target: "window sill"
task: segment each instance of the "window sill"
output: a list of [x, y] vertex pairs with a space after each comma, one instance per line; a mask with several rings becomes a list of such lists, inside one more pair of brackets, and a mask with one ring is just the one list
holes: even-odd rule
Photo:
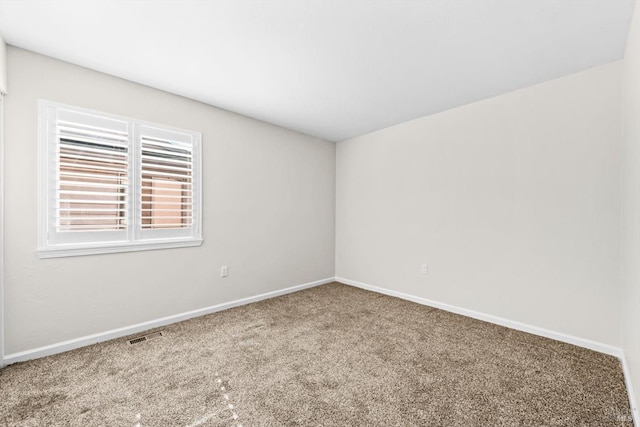
[[37, 254], [42, 259], [81, 256], [101, 254], [118, 253], [141, 251], [166, 249], [201, 246], [204, 239], [191, 239], [189, 240], [159, 240], [133, 243], [127, 242], [121, 242], [98, 245], [61, 245], [56, 247], [44, 248], [38, 249]]

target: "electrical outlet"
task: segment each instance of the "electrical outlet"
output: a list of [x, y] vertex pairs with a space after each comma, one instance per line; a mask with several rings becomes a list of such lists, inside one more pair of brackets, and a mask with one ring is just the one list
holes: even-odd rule
[[429, 272], [428, 265], [426, 264], [422, 264], [421, 267], [421, 272], [423, 275], [427, 275]]
[[227, 277], [228, 275], [228, 266], [222, 266], [220, 270], [220, 276], [223, 277]]

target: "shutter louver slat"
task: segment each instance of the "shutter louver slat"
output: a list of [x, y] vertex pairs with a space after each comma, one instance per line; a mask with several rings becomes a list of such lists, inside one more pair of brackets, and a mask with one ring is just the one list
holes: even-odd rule
[[161, 146], [147, 144], [143, 153], [143, 155], [153, 155], [155, 154], [159, 161], [165, 159], [163, 158], [174, 159], [180, 161], [189, 161], [191, 158], [191, 153], [187, 151], [179, 149], [175, 150], [169, 150], [165, 149]]
[[81, 147], [65, 144], [60, 144], [59, 148], [61, 153], [70, 154], [71, 156], [76, 155], [81, 159], [89, 159], [90, 156], [86, 154], [88, 153], [95, 156], [100, 158], [95, 160], [101, 161], [105, 159], [110, 159], [115, 161], [119, 163], [126, 163], [126, 156], [116, 152], [112, 153], [106, 153], [102, 150], [93, 148], [89, 146], [79, 146]]
[[85, 178], [88, 179], [95, 179], [112, 180], [120, 182], [125, 182], [122, 178], [115, 176], [109, 176], [101, 174], [90, 173], [74, 172], [60, 172], [60, 181], [66, 181]]
[[113, 188], [114, 186], [118, 188], [125, 189], [128, 187], [123, 184], [113, 184], [93, 183], [95, 182], [90, 183], [86, 183], [79, 184], [74, 181], [70, 180], [62, 180], [61, 178], [58, 182], [69, 187], [87, 188]]
[[161, 171], [173, 171], [182, 174], [190, 174], [191, 170], [190, 166], [186, 167], [167, 166], [163, 164], [157, 163], [148, 163], [142, 162], [142, 166], [147, 168], [156, 170]]
[[183, 186], [188, 188], [182, 188], [178, 186], [175, 188], [171, 188], [167, 183], [171, 184], [172, 180], [156, 180], [141, 187], [143, 192], [150, 192], [156, 190], [160, 187], [164, 186], [164, 191], [163, 189], [164, 197], [180, 197], [182, 198], [191, 197], [192, 190], [187, 187], [187, 185]]
[[192, 145], [184, 143], [141, 135], [141, 189], [140, 225], [142, 229], [180, 229], [192, 227], [193, 206], [192, 202], [193, 194], [192, 182], [193, 166]]
[[113, 224], [103, 224], [93, 223], [89, 225], [75, 224], [73, 226], [73, 231], [106, 231], [121, 230], [125, 230], [126, 228], [124, 225], [114, 228]]
[[159, 171], [155, 168], [144, 168], [143, 164], [143, 179], [149, 179], [152, 175], [153, 179], [158, 179], [163, 177], [170, 181], [175, 177], [175, 181], [181, 182], [185, 178], [190, 178], [190, 173], [167, 173]]
[[128, 222], [127, 216], [128, 196], [128, 135], [123, 131], [58, 120], [57, 125], [57, 165], [55, 225], [58, 232], [114, 231], [126, 230]]
[[[143, 162], [153, 161], [154, 163], [159, 164], [163, 163], [166, 161], [164, 160], [156, 157], [145, 155], [141, 155], [141, 158]], [[169, 162], [165, 162], [170, 164], [191, 165], [191, 160], [183, 160], [173, 159]]]
[[69, 208], [68, 211], [79, 212], [95, 212], [96, 214], [100, 214], [104, 215], [108, 214], [110, 215], [114, 212], [124, 212], [127, 210], [125, 209], [114, 209], [94, 208]]
[[[105, 175], [101, 172], [121, 172], [123, 164], [116, 164], [109, 161], [109, 166], [101, 166], [100, 163], [105, 161], [93, 161], [85, 159], [79, 159], [73, 162], [60, 162], [61, 174], [68, 175], [78, 175], [77, 173], [69, 172], [61, 172], [64, 171], [78, 171], [80, 174], [86, 171], [91, 172], [100, 171], [99, 176]], [[61, 158], [69, 159], [63, 155], [62, 154]], [[91, 163], [91, 165], [86, 165], [87, 161]], [[86, 164], [82, 164], [83, 161]], [[117, 165], [118, 167], [114, 167]]]
[[[148, 189], [156, 187], [156, 186], [167, 182], [167, 180], [171, 181], [171, 178], [163, 177], [166, 179], [144, 179], [140, 186], [143, 188], [148, 188]], [[183, 183], [183, 187], [172, 189], [175, 191], [185, 192], [187, 193], [192, 191], [191, 187], [191, 183]], [[170, 190], [172, 188], [167, 187], [167, 190]]]
[[60, 203], [79, 203], [88, 205], [91, 204], [102, 204], [117, 205], [126, 206], [128, 202], [122, 201], [115, 203], [110, 200], [93, 200], [81, 199], [83, 198], [78, 199], [62, 198], [59, 197], [55, 200]]

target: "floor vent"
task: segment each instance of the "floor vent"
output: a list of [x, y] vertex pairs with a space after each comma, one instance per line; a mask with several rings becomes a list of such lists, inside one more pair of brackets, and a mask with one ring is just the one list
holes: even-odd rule
[[137, 344], [139, 343], [148, 341], [156, 338], [163, 337], [163, 332], [159, 331], [147, 335], [138, 337], [128, 340], [128, 343], [131, 345]]

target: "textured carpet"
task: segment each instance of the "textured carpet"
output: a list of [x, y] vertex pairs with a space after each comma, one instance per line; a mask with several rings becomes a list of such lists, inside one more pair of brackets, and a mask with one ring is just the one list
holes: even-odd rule
[[34, 361], [11, 365], [0, 370], [0, 425], [31, 426], [253, 426], [309, 425], [342, 426], [631, 426], [630, 411], [619, 361], [613, 357], [405, 301], [334, 283], [164, 327], [164, 337], [132, 346], [122, 338]]

